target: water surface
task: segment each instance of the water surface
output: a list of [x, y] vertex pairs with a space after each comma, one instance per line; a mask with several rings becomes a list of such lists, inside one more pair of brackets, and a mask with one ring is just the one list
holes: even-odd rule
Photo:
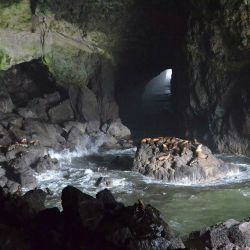
[[187, 184], [183, 186], [179, 183], [175, 185], [151, 179], [134, 172], [129, 171], [135, 153], [135, 149], [116, 151], [102, 152], [98, 152], [98, 145], [89, 149], [79, 149], [73, 153], [66, 151], [61, 154], [52, 154], [53, 157], [57, 157], [61, 164], [60, 171], [50, 171], [38, 176], [40, 188], [49, 187], [55, 194], [47, 199], [48, 206], [60, 206], [60, 194], [62, 189], [67, 185], [72, 185], [89, 194], [94, 195], [103, 188], [94, 186], [99, 176], [110, 177], [113, 181], [112, 185], [110, 189], [118, 200], [130, 206], [139, 199], [156, 207], [161, 213], [163, 217], [170, 225], [174, 229], [182, 235], [185, 235], [190, 232], [232, 218], [239, 220], [250, 216], [250, 159], [246, 157], [242, 156], [220, 155], [219, 157], [228, 162], [237, 164], [241, 166], [242, 170], [241, 174], [228, 176], [222, 180], [204, 185], [197, 185]]

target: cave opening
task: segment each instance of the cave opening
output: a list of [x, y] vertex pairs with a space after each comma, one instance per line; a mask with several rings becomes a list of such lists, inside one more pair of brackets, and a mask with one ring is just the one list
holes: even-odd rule
[[144, 81], [144, 84], [136, 85], [136, 89], [133, 84], [133, 89], [129, 86], [122, 88], [122, 91], [117, 91], [117, 99], [119, 103], [120, 115], [123, 121], [130, 129], [135, 139], [136, 138], [140, 138], [148, 136], [152, 137], [164, 135], [176, 135], [177, 133], [176, 129], [177, 121], [172, 98], [172, 91], [171, 82], [173, 71], [173, 69], [168, 68], [163, 71], [149, 80]]

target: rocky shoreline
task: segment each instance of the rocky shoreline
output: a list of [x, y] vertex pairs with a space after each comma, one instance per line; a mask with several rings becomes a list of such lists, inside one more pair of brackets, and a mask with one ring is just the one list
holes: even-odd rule
[[160, 212], [150, 205], [144, 204], [142, 200], [138, 200], [134, 205], [126, 206], [122, 203], [117, 201], [109, 190], [105, 189], [96, 194], [95, 198], [71, 186], [67, 186], [62, 191], [61, 197], [62, 207], [62, 212], [57, 208], [45, 208], [45, 200], [48, 193], [40, 189], [36, 189], [29, 191], [23, 195], [17, 193], [13, 195], [5, 192], [4, 188], [0, 188], [0, 243], [1, 249], [10, 250], [56, 249], [75, 250], [80, 249], [93, 250], [97, 249], [110, 250], [114, 249], [126, 250], [148, 250], [193, 249], [201, 250], [208, 249], [222, 249], [226, 250], [241, 249], [249, 249], [250, 245], [250, 223], [248, 218], [240, 222], [232, 219], [226, 221], [204, 229], [200, 231], [192, 232], [182, 240], [161, 217]]
[[[35, 173], [39, 173], [53, 169], [57, 169], [59, 165], [56, 159], [52, 159], [49, 154], [49, 149], [60, 152], [65, 149], [73, 151], [77, 147], [85, 148], [98, 142], [99, 147], [105, 149], [119, 149], [132, 147], [133, 143], [130, 139], [131, 134], [129, 129], [123, 125], [118, 115], [118, 106], [112, 98], [106, 99], [106, 95], [99, 96], [90, 89], [86, 87], [78, 88], [79, 87], [64, 88], [56, 84], [54, 80], [44, 65], [39, 60], [25, 65], [18, 65], [5, 72], [0, 78], [1, 85], [0, 88], [0, 187], [4, 188], [6, 192], [15, 193], [23, 188], [28, 189], [32, 189], [36, 188], [37, 184]], [[97, 97], [107, 101], [100, 103], [101, 109], [98, 105]], [[95, 88], [102, 88], [97, 81]], [[38, 80], [36, 74], [40, 74], [40, 78]], [[112, 82], [110, 82], [110, 88], [112, 88]], [[109, 109], [112, 109], [111, 114]]]

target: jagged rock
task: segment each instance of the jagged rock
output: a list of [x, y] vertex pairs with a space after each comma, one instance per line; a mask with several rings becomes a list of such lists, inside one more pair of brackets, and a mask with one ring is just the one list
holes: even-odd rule
[[94, 199], [93, 198], [92, 196], [82, 193], [79, 189], [76, 188], [71, 186], [68, 186], [62, 190], [62, 194], [61, 196], [63, 211], [68, 216], [76, 216], [78, 213], [78, 206], [81, 201], [90, 200]]
[[93, 121], [89, 121], [87, 124], [86, 128], [86, 132], [89, 134], [97, 133], [100, 132], [100, 121], [96, 120], [91, 120]]
[[110, 190], [106, 189], [105, 189], [101, 191], [96, 194], [96, 199], [101, 200], [104, 204], [105, 205], [116, 205], [118, 204], [115, 199]]
[[240, 222], [231, 219], [227, 221], [204, 229], [200, 231], [192, 232], [186, 242], [186, 246], [191, 249], [195, 249], [199, 250], [206, 249], [221, 249], [225, 250], [242, 249], [248, 249], [250, 246], [250, 224], [249, 219], [244, 220]]
[[57, 104], [61, 101], [61, 97], [59, 92], [57, 90], [56, 92], [49, 94], [44, 94], [44, 99], [46, 100], [46, 104], [47, 108], [49, 108]]
[[12, 135], [13, 139], [13, 141], [17, 142], [17, 141], [19, 142], [23, 140], [23, 139], [27, 139], [27, 135], [26, 132], [18, 127], [14, 126], [11, 126], [9, 129], [9, 133]]
[[80, 88], [72, 87], [69, 89], [70, 100], [76, 116], [79, 121], [87, 121], [100, 120], [100, 118], [97, 100], [95, 95], [89, 88], [85, 87]]
[[[95, 198], [83, 193], [74, 187], [68, 186], [62, 190], [62, 204], [63, 210], [61, 214], [58, 208], [45, 209], [44, 205], [46, 196], [45, 192], [41, 190], [32, 190], [22, 196], [5, 194], [4, 190], [0, 188], [0, 224], [11, 228], [22, 229], [30, 237], [25, 237], [27, 245], [32, 245], [33, 249], [61, 249], [62, 246], [66, 246], [70, 249], [80, 249], [81, 246], [87, 246], [88, 249], [106, 249], [113, 250], [117, 249], [140, 250], [152, 250], [183, 249], [184, 245], [180, 238], [176, 237], [167, 224], [161, 219], [160, 214], [156, 209], [149, 205], [145, 205], [140, 201], [132, 206], [126, 207], [122, 204], [117, 202], [110, 191], [106, 189], [98, 193]], [[13, 240], [10, 249], [18, 249], [20, 242]], [[5, 241], [4, 230], [0, 226], [0, 242]], [[22, 235], [17, 240], [22, 240]]]
[[42, 146], [49, 147], [55, 149], [62, 149], [63, 145], [65, 145], [66, 141], [64, 137], [61, 136], [62, 132], [63, 134], [63, 129], [57, 125], [55, 124], [51, 124], [38, 121], [30, 119], [24, 121], [24, 129], [28, 135], [29, 135], [31, 140], [38, 140], [39, 144]]
[[40, 173], [44, 172], [48, 170], [54, 170], [58, 168], [59, 164], [57, 159], [54, 159], [49, 156], [51, 155], [46, 155], [42, 157], [41, 156], [37, 163], [34, 163], [36, 164], [31, 167], [37, 172]]
[[77, 226], [82, 227], [90, 233], [93, 232], [99, 232], [104, 240], [101, 244], [104, 250], [107, 242], [112, 249], [122, 248], [127, 249], [165, 249], [180, 249], [184, 248], [184, 244], [180, 239], [175, 237], [174, 234], [167, 224], [160, 218], [160, 213], [156, 209], [149, 205], [144, 205], [141, 201], [133, 206], [131, 207], [125, 207], [121, 204], [117, 204], [111, 193], [107, 190], [101, 192], [97, 194], [97, 199], [82, 193], [78, 190], [71, 187], [66, 187], [62, 193], [63, 211], [69, 215], [73, 216], [70, 221], [74, 218], [80, 220], [81, 224]]
[[85, 133], [87, 125], [86, 123], [83, 123], [75, 121], [68, 121], [70, 122], [66, 122], [62, 125], [64, 125], [64, 128], [67, 133], [74, 127], [78, 128], [82, 133]]
[[6, 162], [7, 160], [6, 156], [2, 153], [0, 153], [0, 163]]
[[0, 90], [0, 108], [1, 112], [6, 113], [10, 113], [14, 109], [14, 105], [9, 94], [3, 85], [1, 83]]
[[[11, 180], [7, 180], [6, 184], [5, 184], [8, 189], [8, 193], [13, 194], [17, 192], [20, 188], [20, 184], [16, 182]], [[4, 187], [3, 185], [2, 187]]]
[[114, 120], [119, 118], [119, 108], [116, 102], [117, 101], [109, 101], [108, 98], [103, 98], [101, 103], [100, 103], [101, 121], [104, 123], [111, 120]]
[[129, 139], [131, 135], [131, 133], [129, 129], [125, 126], [122, 123], [120, 119], [116, 119], [109, 124], [104, 124], [102, 127], [102, 131], [110, 135], [116, 137], [114, 138], [123, 139]]
[[96, 181], [95, 186], [98, 187], [107, 187], [112, 186], [113, 181], [112, 180], [110, 177], [99, 177]]
[[223, 177], [229, 173], [238, 172], [239, 170], [238, 166], [227, 164], [221, 160], [217, 159], [207, 147], [197, 142], [193, 142], [172, 137], [160, 137], [155, 139], [147, 138], [143, 139], [140, 146], [137, 151], [134, 161], [133, 170], [141, 173], [145, 175], [170, 182], [180, 182], [197, 183], [215, 180]]
[[32, 118], [30, 119], [35, 119], [39, 118], [39, 117], [36, 112], [35, 112], [32, 110], [28, 108], [18, 108], [17, 111], [18, 114], [24, 118], [27, 119]]
[[6, 146], [11, 144], [12, 140], [7, 130], [1, 125], [0, 126], [0, 145]]
[[2, 176], [1, 178], [0, 176], [0, 187], [5, 187], [8, 181], [8, 180], [6, 176]]
[[10, 127], [11, 126], [15, 126], [19, 128], [21, 128], [23, 124], [23, 118], [20, 116], [16, 114], [12, 113], [1, 113], [0, 111], [0, 123], [6, 128]]
[[69, 121], [74, 119], [74, 113], [71, 107], [71, 104], [69, 100], [66, 100], [56, 106], [52, 108], [48, 111], [49, 118], [52, 123], [62, 123], [66, 121]]
[[0, 165], [0, 178], [4, 176], [6, 172], [5, 169], [3, 169]]
[[48, 116], [46, 112], [46, 100], [42, 98], [35, 98], [30, 101], [29, 101], [27, 106], [26, 108], [30, 110], [34, 113], [35, 113], [38, 118], [43, 121], [48, 121]]
[[181, 127], [186, 136], [199, 138], [201, 140], [208, 142], [221, 152], [243, 154], [249, 153], [250, 137], [249, 139], [250, 127], [244, 127], [249, 113], [250, 101], [250, 87], [249, 83], [250, 79], [247, 68], [243, 62], [249, 61], [248, 53], [250, 37], [249, 33], [250, 21], [247, 17], [249, 10], [249, 3], [245, 1], [237, 1], [233, 2], [223, 1], [216, 2], [208, 1], [198, 3], [195, 1], [190, 1], [190, 13], [187, 22], [187, 32], [183, 52], [180, 56], [179, 64], [179, 68], [182, 69], [182, 73], [174, 75], [172, 86], [174, 92], [175, 106], [178, 114]]
[[7, 178], [18, 183], [23, 187], [30, 189], [34, 189], [37, 185], [37, 181], [35, 177], [31, 168], [41, 157], [45, 155], [45, 149], [39, 146], [32, 146], [28, 148], [27, 148], [23, 151], [15, 151], [15, 158], [9, 162], [7, 166], [4, 166], [6, 173]]
[[107, 135], [106, 133], [105, 137], [104, 144], [103, 142], [102, 148], [109, 150], [109, 149], [113, 149], [120, 148], [120, 144], [119, 144], [117, 139], [114, 137], [110, 135]]
[[22, 203], [28, 204], [27, 205], [29, 209], [29, 216], [35, 215], [36, 214], [41, 211], [45, 209], [45, 202], [47, 194], [43, 190], [39, 189], [34, 189], [36, 190], [31, 190], [24, 194], [21, 199]]
[[73, 149], [77, 146], [82, 146], [86, 145], [87, 142], [89, 138], [89, 136], [85, 134], [79, 129], [76, 127], [72, 127], [69, 132], [67, 138], [67, 146], [72, 149]]

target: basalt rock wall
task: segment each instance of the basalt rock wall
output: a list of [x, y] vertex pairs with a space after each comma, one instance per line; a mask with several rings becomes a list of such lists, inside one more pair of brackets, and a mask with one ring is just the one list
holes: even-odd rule
[[234, 1], [215, 1], [211, 0], [199, 1], [193, 0], [191, 4], [187, 30], [186, 41], [178, 67], [174, 74], [173, 84], [173, 89], [175, 100], [175, 105], [181, 115], [180, 119], [183, 134], [192, 138], [198, 138], [213, 146], [213, 148], [221, 152], [245, 153], [249, 154], [250, 122], [250, 77], [249, 73], [250, 67], [250, 6], [249, 1], [238, 0]]

